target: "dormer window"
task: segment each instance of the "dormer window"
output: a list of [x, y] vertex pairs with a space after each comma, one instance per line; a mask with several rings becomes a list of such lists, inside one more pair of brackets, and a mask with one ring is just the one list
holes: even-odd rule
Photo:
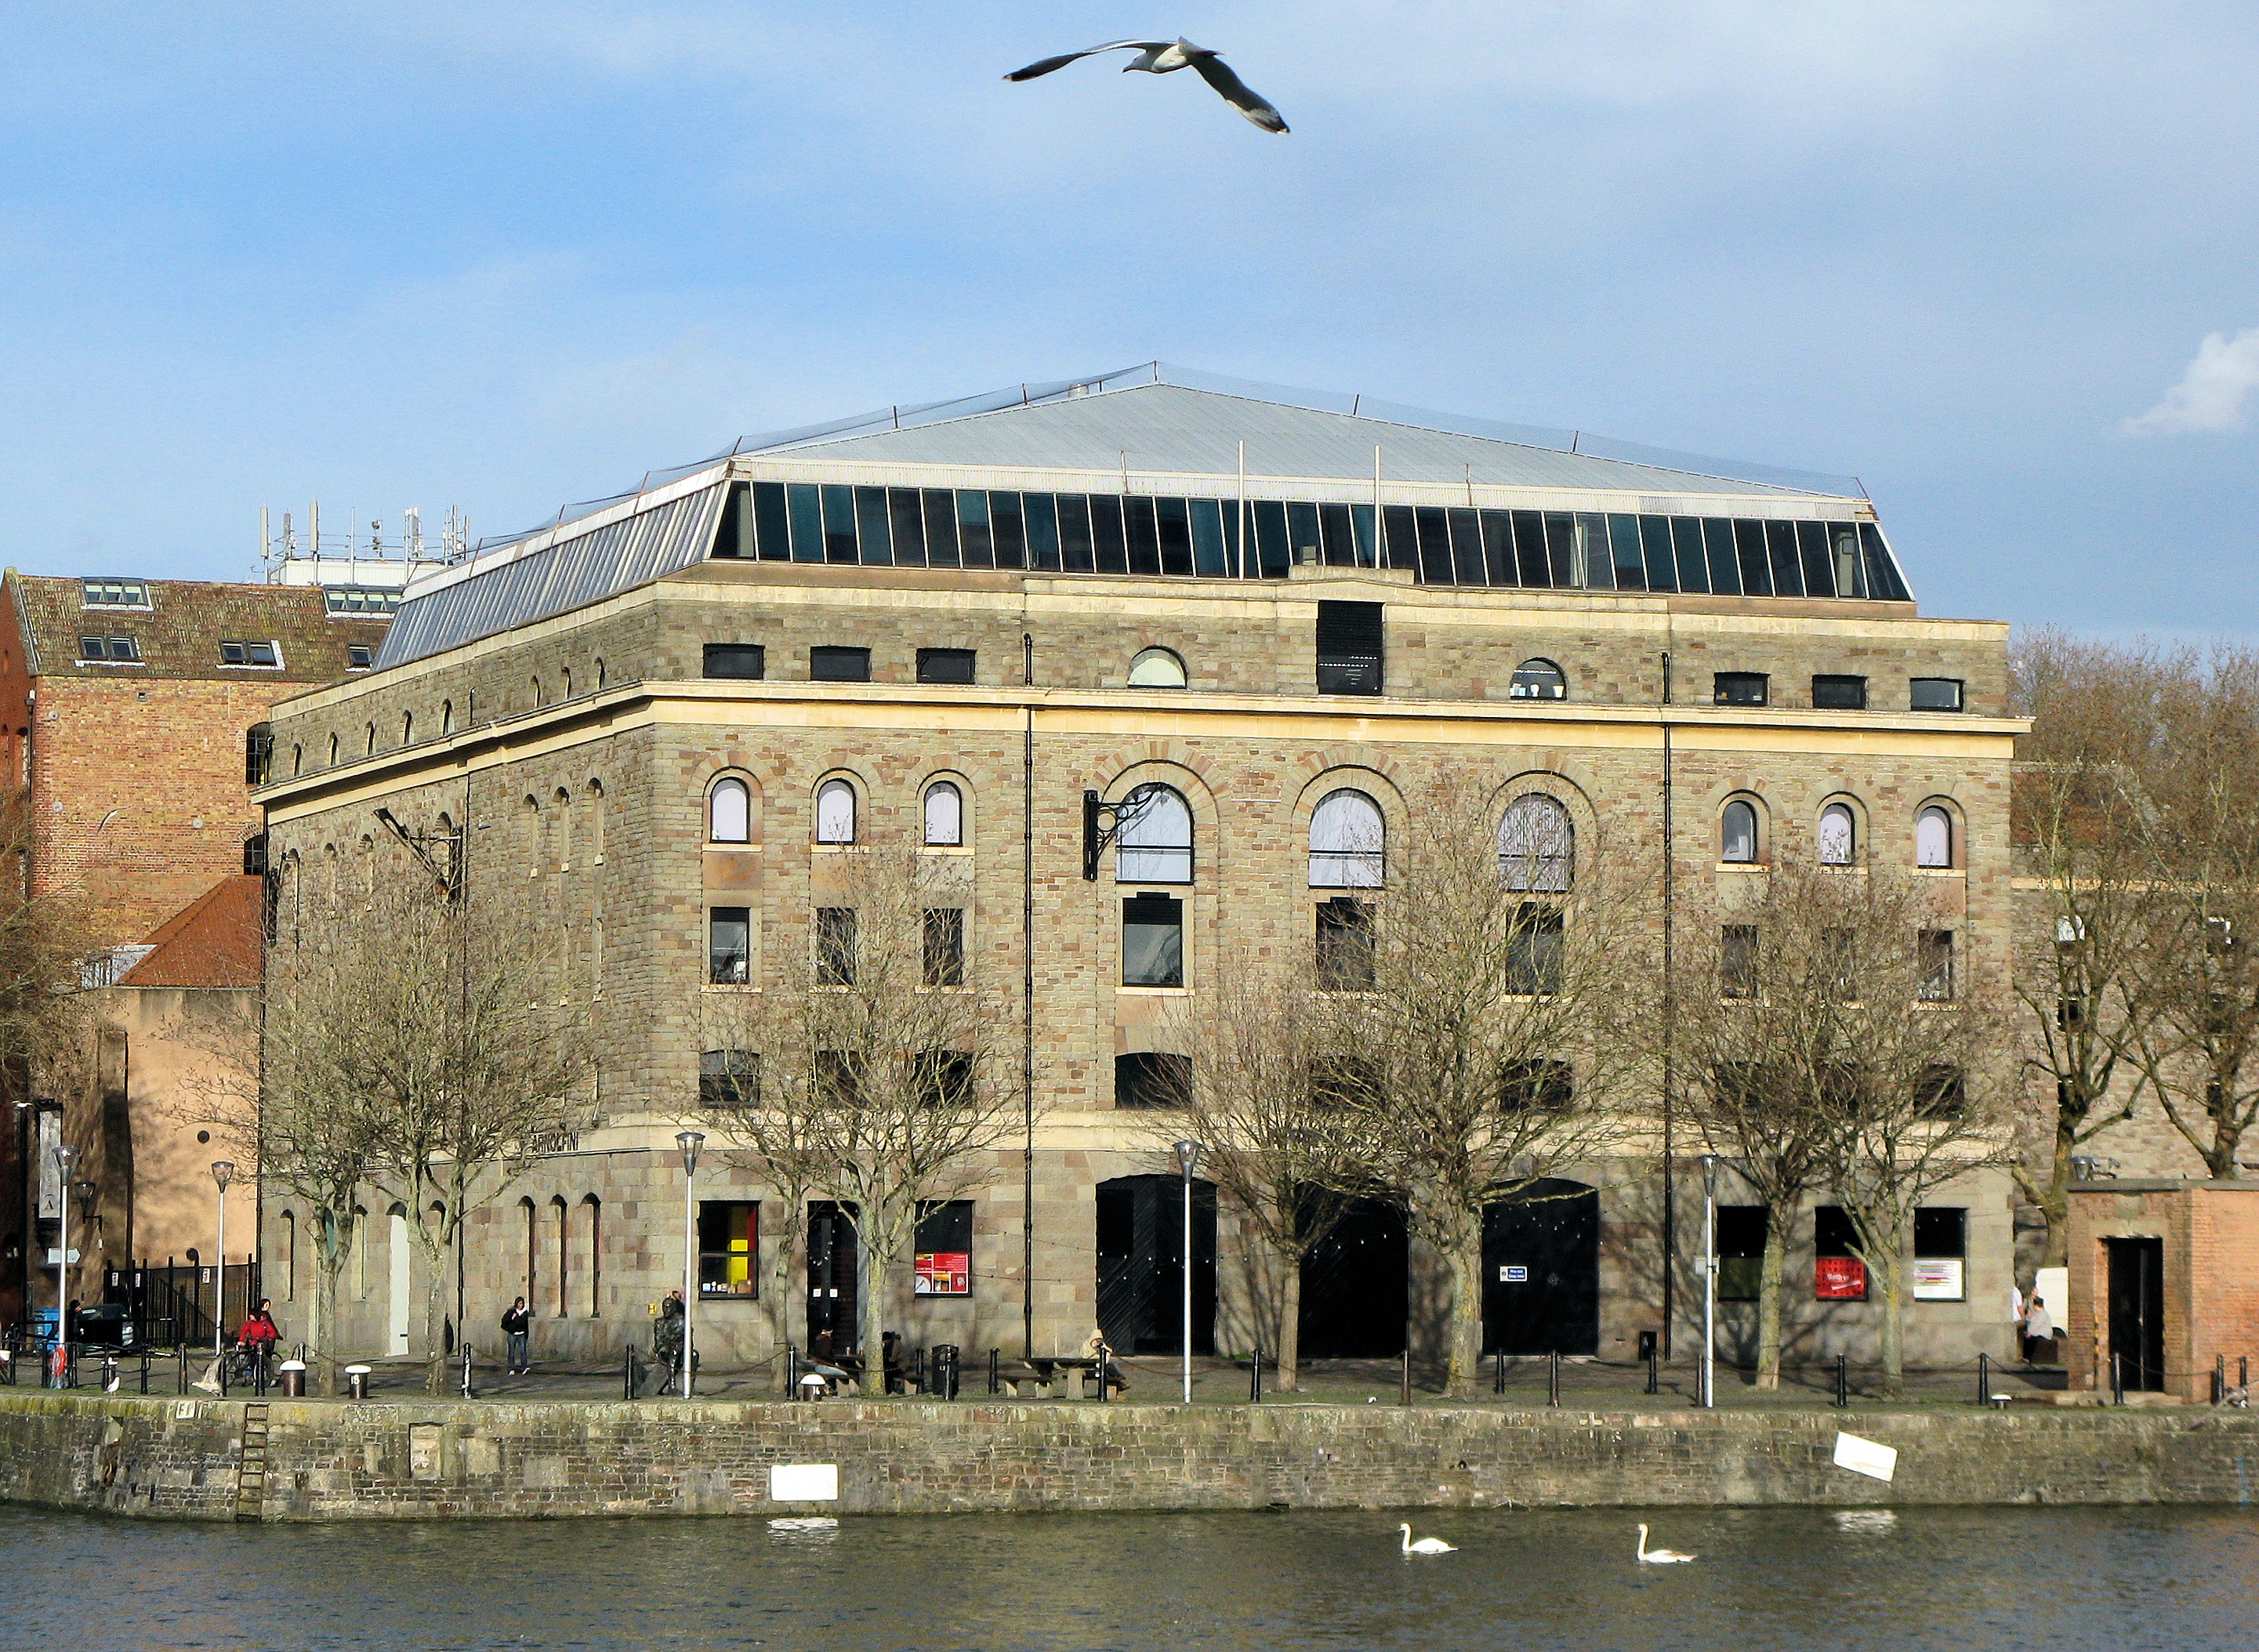
[[400, 592], [395, 589], [348, 587], [324, 587], [325, 612], [332, 616], [388, 616], [396, 611], [400, 602]]
[[82, 580], [82, 603], [88, 607], [110, 607], [148, 608], [150, 603], [146, 582], [136, 580], [89, 579]]
[[347, 667], [349, 671], [365, 671], [370, 669], [373, 664], [373, 650], [366, 644], [347, 644]]
[[123, 635], [96, 636], [89, 635], [80, 637], [80, 663], [134, 664], [142, 660], [136, 637]]
[[279, 669], [281, 663], [277, 644], [270, 640], [224, 639], [219, 644], [222, 666]]

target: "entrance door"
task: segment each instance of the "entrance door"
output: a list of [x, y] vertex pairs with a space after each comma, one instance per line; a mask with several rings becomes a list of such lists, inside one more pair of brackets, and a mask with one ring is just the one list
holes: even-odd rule
[[1486, 1353], [1597, 1355], [1599, 1338], [1599, 1197], [1596, 1190], [1571, 1180], [1542, 1178], [1508, 1200], [1492, 1205], [1485, 1210], [1483, 1308]]
[[2117, 1364], [2123, 1386], [2129, 1391], [2161, 1392], [2165, 1388], [2163, 1298], [2163, 1239], [2153, 1237], [2106, 1239], [2109, 1261], [2108, 1308], [2109, 1324], [2108, 1356]]
[[411, 1286], [411, 1251], [407, 1214], [402, 1207], [396, 1206], [388, 1214], [388, 1347], [394, 1355], [409, 1353]]
[[1379, 1200], [1353, 1201], [1329, 1235], [1308, 1253], [1302, 1264], [1300, 1322], [1301, 1355], [1305, 1359], [1393, 1357], [1404, 1350], [1407, 1307], [1407, 1242], [1403, 1212]]
[[[1178, 1354], [1183, 1352], [1182, 1313], [1184, 1230], [1183, 1182], [1179, 1177], [1150, 1174], [1101, 1182], [1096, 1191], [1097, 1299], [1099, 1324], [1115, 1349], [1132, 1354]], [[1193, 1182], [1193, 1352], [1213, 1352], [1216, 1222], [1214, 1184]]]
[[852, 1358], [859, 1352], [858, 1247], [853, 1219], [855, 1206], [811, 1200], [809, 1217], [807, 1323], [809, 1351], [815, 1357]]

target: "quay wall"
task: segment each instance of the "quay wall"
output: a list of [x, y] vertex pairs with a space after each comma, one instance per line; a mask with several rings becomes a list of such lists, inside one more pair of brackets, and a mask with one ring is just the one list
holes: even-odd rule
[[[1240, 1509], [1757, 1505], [2247, 1504], [2259, 1478], [2259, 1419], [2129, 1410], [1670, 1413], [1274, 1405], [1238, 1406], [995, 1403], [314, 1403], [273, 1400], [269, 1401], [263, 1492], [244, 1502], [263, 1520]], [[0, 1393], [0, 1499], [147, 1518], [236, 1519], [246, 1401]], [[772, 1464], [837, 1464], [837, 1501], [783, 1504], [769, 1498]], [[1839, 1427], [1898, 1449], [1896, 1478], [1887, 1485], [1832, 1465]]]

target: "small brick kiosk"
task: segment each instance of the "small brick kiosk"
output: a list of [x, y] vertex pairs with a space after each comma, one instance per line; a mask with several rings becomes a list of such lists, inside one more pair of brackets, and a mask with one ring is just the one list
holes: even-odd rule
[[2083, 1181], [2070, 1188], [2067, 1242], [2070, 1283], [2065, 1355], [2073, 1388], [2107, 1391], [2115, 1357], [2127, 1392], [2156, 1392], [2200, 1403], [2213, 1401], [2214, 1376], [2224, 1356], [2228, 1384], [2236, 1383], [2241, 1358], [2259, 1366], [2259, 1180], [2174, 1180]]

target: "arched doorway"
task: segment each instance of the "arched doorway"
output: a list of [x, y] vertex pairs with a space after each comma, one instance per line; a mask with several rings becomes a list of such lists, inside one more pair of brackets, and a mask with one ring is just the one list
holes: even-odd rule
[[1486, 1210], [1483, 1250], [1485, 1351], [1517, 1355], [1547, 1354], [1592, 1355], [1599, 1351], [1599, 1212], [1598, 1190], [1573, 1181], [1547, 1177]]
[[1407, 1310], [1407, 1242], [1403, 1210], [1379, 1200], [1358, 1200], [1350, 1203], [1332, 1231], [1306, 1255], [1301, 1270], [1300, 1349], [1302, 1359], [1393, 1357], [1404, 1350]]
[[[1183, 1182], [1179, 1177], [1144, 1174], [1101, 1182], [1096, 1189], [1097, 1304], [1099, 1324], [1118, 1351], [1138, 1355], [1181, 1353], [1184, 1230]], [[1215, 1292], [1216, 1205], [1214, 1184], [1196, 1179], [1193, 1184], [1193, 1352], [1213, 1353]]]

